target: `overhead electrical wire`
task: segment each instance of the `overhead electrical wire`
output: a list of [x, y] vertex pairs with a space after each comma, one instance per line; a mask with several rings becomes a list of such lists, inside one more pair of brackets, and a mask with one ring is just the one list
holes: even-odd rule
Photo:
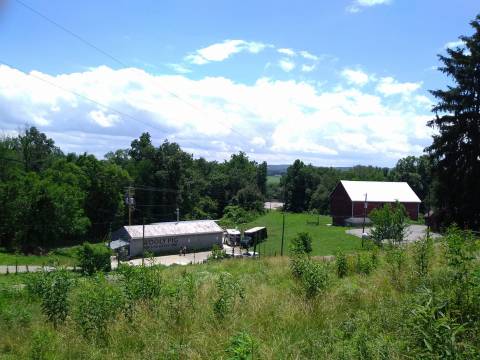
[[[31, 6], [20, 0], [14, 0], [19, 4], [33, 13], [42, 18], [46, 21], [58, 28], [95, 50], [107, 57], [118, 64], [126, 68], [131, 67], [108, 52], [95, 45], [91, 42], [87, 40], [83, 37], [79, 35], [75, 32], [62, 25], [36, 9]], [[158, 85], [160, 88], [170, 95], [175, 98], [196, 110], [201, 112], [207, 115], [204, 110], [186, 100], [177, 94], [166, 88], [160, 85]], [[231, 126], [230, 130], [240, 136], [250, 141], [245, 135], [236, 130]], [[230, 126], [225, 123], [222, 124], [226, 125]], [[219, 119], [218, 122], [222, 123]]]

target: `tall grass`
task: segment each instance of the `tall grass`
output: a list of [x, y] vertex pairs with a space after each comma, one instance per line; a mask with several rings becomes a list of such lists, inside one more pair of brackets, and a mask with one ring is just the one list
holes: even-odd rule
[[[163, 359], [335, 359], [479, 358], [479, 325], [480, 312], [474, 298], [480, 294], [480, 268], [475, 257], [465, 255], [453, 265], [450, 254], [464, 254], [469, 249], [457, 250], [444, 243], [434, 245], [428, 257], [428, 266], [422, 267], [422, 276], [418, 276], [418, 255], [425, 263], [425, 253], [409, 247], [399, 253], [389, 251], [363, 252], [359, 261], [356, 254], [345, 255], [340, 278], [335, 263], [321, 264], [321, 270], [329, 272], [329, 283], [313, 296], [307, 296], [300, 280], [292, 275], [289, 258], [233, 259], [183, 267], [137, 269], [133, 272], [124, 269], [104, 277], [78, 277], [70, 294], [69, 315], [55, 329], [42, 312], [41, 299], [27, 293], [18, 283], [25, 283], [27, 277], [42, 276], [38, 274], [5, 277], [9, 282], [0, 281], [0, 358], [15, 359], [40, 358], [96, 359], [111, 358], [134, 359], [142, 358]], [[458, 301], [454, 281], [460, 276], [468, 281], [468, 297]], [[82, 326], [82, 312], [88, 319], [87, 333]], [[100, 317], [98, 331], [94, 328], [96, 317]], [[468, 306], [469, 318], [462, 310], [462, 306]], [[115, 295], [106, 304], [103, 298]], [[219, 299], [222, 304], [219, 317]]]

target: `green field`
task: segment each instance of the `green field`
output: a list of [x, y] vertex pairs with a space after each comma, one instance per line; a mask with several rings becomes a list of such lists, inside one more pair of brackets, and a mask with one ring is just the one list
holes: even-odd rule
[[267, 176], [267, 185], [275, 185], [280, 183], [281, 176], [275, 176], [269, 175], [271, 176]]
[[[290, 240], [299, 232], [308, 232], [312, 238], [313, 255], [334, 255], [337, 251], [350, 252], [361, 249], [361, 240], [354, 236], [345, 233], [346, 228], [326, 225], [331, 223], [331, 217], [327, 216], [320, 216], [319, 221], [319, 225], [317, 225], [318, 215], [286, 213], [285, 218], [284, 254], [288, 254]], [[260, 246], [260, 254], [264, 253], [267, 255], [279, 255], [281, 250], [282, 220], [283, 214], [278, 211], [271, 211], [251, 222], [242, 226], [243, 230], [256, 226], [266, 226], [268, 233], [268, 240]]]
[[[0, 265], [53, 265], [55, 264], [63, 266], [73, 266], [76, 262], [76, 252], [79, 246], [75, 246], [60, 248], [51, 251], [46, 255], [31, 255], [17, 254], [0, 250]], [[94, 244], [94, 246], [104, 246], [100, 243], [98, 244]]]

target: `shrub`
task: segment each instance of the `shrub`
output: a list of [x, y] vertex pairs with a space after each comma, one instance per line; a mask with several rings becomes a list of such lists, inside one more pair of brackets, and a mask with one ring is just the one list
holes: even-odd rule
[[368, 275], [372, 272], [374, 268], [374, 263], [373, 265], [371, 254], [367, 253], [363, 253], [365, 254], [357, 254], [356, 256], [355, 271], [359, 274], [363, 274]]
[[222, 272], [219, 276], [216, 283], [217, 291], [217, 298], [213, 305], [213, 310], [216, 317], [220, 319], [224, 319], [227, 315], [229, 311], [232, 311], [237, 299], [244, 299], [244, 289], [241, 285], [239, 281], [233, 277], [230, 273], [226, 272]]
[[75, 323], [81, 331], [83, 336], [88, 339], [93, 339], [106, 340], [107, 330], [108, 323], [115, 318], [116, 314], [124, 308], [124, 300], [122, 292], [120, 288], [108, 283], [103, 276], [92, 279], [85, 279], [75, 291], [73, 305], [73, 319]]
[[296, 254], [310, 254], [312, 251], [312, 240], [310, 234], [306, 232], [301, 232], [297, 234], [297, 236], [292, 239], [290, 243], [290, 249], [291, 253]]
[[123, 283], [123, 287], [125, 296], [126, 304], [125, 308], [127, 316], [131, 316], [134, 307], [136, 302], [150, 300], [159, 296], [162, 288], [162, 280], [158, 268], [154, 267], [150, 268], [144, 267], [140, 267], [122, 266], [119, 271], [123, 274], [124, 278]]
[[312, 298], [316, 297], [319, 293], [323, 292], [328, 286], [329, 278], [329, 274], [326, 265], [320, 263], [312, 260], [308, 260], [304, 269], [301, 279], [301, 283], [307, 298]]
[[253, 221], [258, 214], [258, 213], [252, 211], [248, 211], [239, 206], [234, 205], [230, 205], [225, 207], [223, 216], [220, 223], [227, 225], [244, 224]]
[[31, 295], [39, 297], [41, 301], [41, 306], [42, 312], [55, 327], [60, 323], [64, 322], [69, 312], [68, 294], [73, 281], [70, 273], [65, 270], [58, 270], [60, 271], [46, 272], [29, 277], [27, 281], [27, 290]]
[[342, 252], [338, 252], [335, 258], [335, 262], [337, 275], [340, 278], [347, 276], [348, 272], [348, 266], [347, 259], [344, 253]]
[[426, 236], [422, 239], [417, 241], [413, 246], [413, 258], [415, 266], [415, 270], [416, 274], [422, 277], [426, 276], [430, 269], [432, 260], [433, 252], [433, 240], [428, 236]]
[[246, 332], [240, 332], [235, 335], [230, 339], [230, 343], [228, 347], [225, 351], [227, 355], [227, 360], [242, 360], [253, 359], [256, 351], [258, 347], [258, 345], [254, 338]]
[[403, 286], [403, 275], [404, 269], [406, 262], [406, 254], [404, 249], [400, 247], [393, 247], [387, 251], [386, 256], [387, 267], [387, 271], [390, 277], [391, 282], [397, 289], [401, 290]]
[[107, 247], [103, 246], [93, 246], [87, 242], [80, 246], [77, 252], [78, 261], [80, 266], [83, 273], [87, 275], [91, 275], [99, 271], [111, 271], [111, 258], [110, 260], [111, 252]]
[[216, 244], [214, 244], [212, 248], [212, 252], [211, 253], [208, 257], [208, 260], [221, 260], [228, 257], [225, 251]]
[[196, 308], [197, 290], [197, 284], [194, 277], [191, 273], [184, 272], [180, 278], [176, 279], [174, 283], [166, 286], [165, 291], [168, 304], [168, 311], [170, 315], [178, 325], [179, 324]]
[[292, 273], [293, 277], [299, 279], [302, 277], [309, 260], [305, 255], [295, 255], [290, 258], [290, 266]]
[[414, 346], [414, 351], [416, 358], [425, 359], [462, 359], [475, 358], [472, 354], [473, 349], [471, 348], [461, 340], [461, 336], [465, 329], [464, 325], [459, 324], [455, 319], [450, 316], [447, 306], [448, 302], [444, 299], [437, 299], [431, 291], [424, 288], [421, 294], [419, 303], [413, 307], [408, 324], [411, 341]]
[[404, 206], [397, 201], [394, 205], [386, 204], [382, 207], [373, 210], [369, 215], [373, 223], [373, 227], [371, 231], [371, 237], [375, 242], [380, 243], [386, 239], [393, 241], [395, 243], [401, 243], [404, 239], [407, 226], [407, 214]]
[[33, 332], [31, 339], [29, 353], [29, 359], [34, 360], [38, 360], [55, 359], [54, 352], [54, 346], [55, 334], [46, 329], [40, 329]]

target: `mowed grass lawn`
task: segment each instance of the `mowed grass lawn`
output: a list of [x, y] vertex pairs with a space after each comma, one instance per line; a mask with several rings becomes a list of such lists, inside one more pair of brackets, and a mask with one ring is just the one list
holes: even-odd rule
[[[59, 248], [52, 250], [47, 255], [34, 255], [16, 254], [11, 252], [7, 252], [0, 248], [0, 265], [16, 265], [14, 264], [23, 265], [51, 265], [55, 264], [65, 266], [72, 266], [76, 264], [76, 254], [79, 247], [78, 245], [75, 246]], [[101, 242], [96, 244], [92, 246], [104, 246]]]
[[[326, 226], [331, 223], [331, 216], [320, 216], [319, 226], [316, 223], [318, 216], [314, 215], [304, 214], [286, 213], [285, 221], [284, 255], [289, 253], [289, 248], [290, 240], [300, 232], [308, 232], [312, 238], [312, 255], [334, 255], [337, 251], [342, 251], [346, 253], [361, 250], [361, 239], [354, 236], [346, 234], [346, 227]], [[251, 222], [242, 226], [243, 230], [256, 226], [267, 226], [268, 238], [266, 242], [260, 245], [260, 255], [264, 254], [269, 255], [280, 255], [282, 230], [282, 212], [278, 211], [271, 211]]]

